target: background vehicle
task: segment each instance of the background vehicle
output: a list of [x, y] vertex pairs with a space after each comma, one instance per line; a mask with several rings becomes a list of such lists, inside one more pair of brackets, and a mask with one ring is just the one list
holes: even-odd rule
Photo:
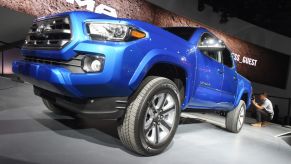
[[251, 90], [251, 85], [249, 81], [236, 72], [236, 66], [229, 49], [217, 38], [205, 29], [201, 28], [183, 27], [167, 28], [163, 29], [138, 20], [120, 19], [89, 12], [68, 12], [38, 19], [33, 23], [22, 50], [25, 59], [13, 62], [13, 71], [24, 80], [34, 85], [35, 94], [43, 98], [44, 103], [51, 111], [69, 111], [76, 114], [88, 115], [103, 119], [117, 119], [121, 122], [118, 130], [121, 141], [128, 148], [142, 155], [154, 155], [163, 151], [170, 143], [175, 133], [179, 120], [181, 110], [188, 109], [198, 109], [227, 111], [226, 122], [226, 127], [229, 131], [237, 133], [241, 130], [244, 121], [245, 111], [250, 106]]

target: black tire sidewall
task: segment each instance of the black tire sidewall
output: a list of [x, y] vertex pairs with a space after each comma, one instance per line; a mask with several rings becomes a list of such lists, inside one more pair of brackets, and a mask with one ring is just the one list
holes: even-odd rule
[[241, 129], [237, 129], [237, 125], [239, 120], [238, 120], [240, 116], [240, 111], [243, 106], [244, 112], [244, 118], [242, 124], [245, 122], [246, 108], [245, 102], [241, 100], [238, 106], [233, 110], [227, 113], [226, 120], [226, 129], [231, 132], [235, 133], [239, 133], [241, 130], [243, 126], [243, 125], [239, 128]]
[[[165, 79], [165, 81], [160, 83], [149, 90], [143, 98], [141, 105], [141, 108], [138, 114], [138, 125], [135, 127], [138, 127], [138, 137], [143, 150], [150, 154], [157, 154], [163, 151], [171, 142], [173, 138], [177, 128], [180, 116], [180, 107], [181, 105], [179, 96], [179, 92], [177, 88], [174, 83], [173, 83], [169, 80]], [[171, 94], [172, 98], [173, 97], [176, 104], [176, 116], [174, 124], [171, 130], [170, 134], [166, 140], [161, 143], [157, 145], [153, 145], [147, 142], [145, 138], [144, 131], [144, 119], [147, 109], [148, 105], [148, 101], [150, 101], [155, 94], [162, 93], [162, 92]]]

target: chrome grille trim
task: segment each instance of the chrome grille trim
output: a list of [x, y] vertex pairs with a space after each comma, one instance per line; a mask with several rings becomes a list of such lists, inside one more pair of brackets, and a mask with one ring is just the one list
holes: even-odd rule
[[71, 41], [72, 35], [70, 21], [69, 17], [54, 17], [56, 18], [52, 18], [40, 20], [35, 21], [30, 28], [24, 44], [22, 48], [31, 49], [60, 49], [64, 47], [65, 45]]

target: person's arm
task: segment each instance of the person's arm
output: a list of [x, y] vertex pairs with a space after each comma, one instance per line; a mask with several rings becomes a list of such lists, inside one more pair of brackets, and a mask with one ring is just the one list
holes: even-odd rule
[[254, 105], [257, 109], [262, 110], [266, 108], [262, 105], [261, 107], [257, 102], [256, 104], [255, 100], [252, 100], [253, 105]]

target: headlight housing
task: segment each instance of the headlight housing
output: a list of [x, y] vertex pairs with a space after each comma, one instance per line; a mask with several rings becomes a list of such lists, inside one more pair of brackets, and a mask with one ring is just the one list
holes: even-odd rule
[[144, 38], [146, 36], [145, 33], [131, 26], [126, 25], [122, 24], [99, 23], [94, 22], [89, 22], [86, 24], [87, 30], [92, 40], [115, 41], [127, 41]]

